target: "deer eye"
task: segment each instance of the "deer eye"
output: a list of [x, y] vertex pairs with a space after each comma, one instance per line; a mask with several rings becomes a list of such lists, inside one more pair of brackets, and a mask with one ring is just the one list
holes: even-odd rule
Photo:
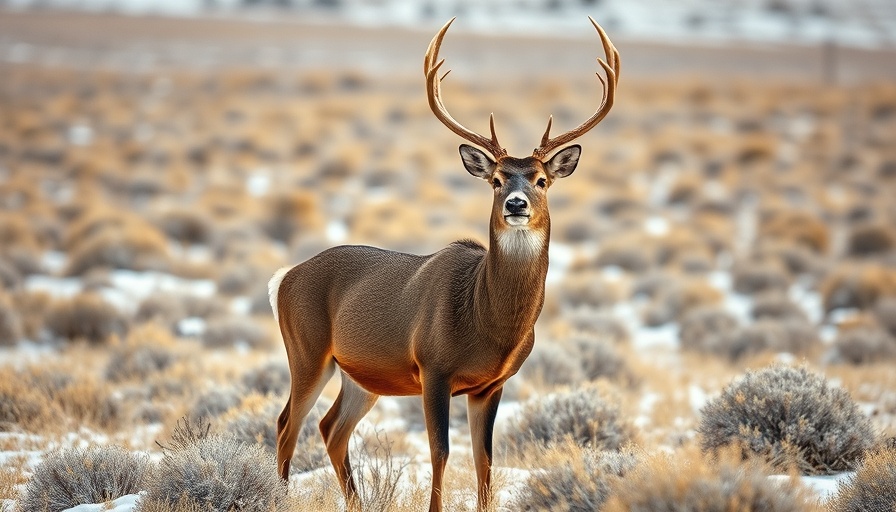
[[546, 186], [546, 179], [544, 178], [539, 178], [536, 183], [536, 186], [540, 188], [545, 188]]
[[499, 179], [495, 178], [492, 180], [492, 184], [494, 188], [498, 188], [501, 187], [501, 183]]

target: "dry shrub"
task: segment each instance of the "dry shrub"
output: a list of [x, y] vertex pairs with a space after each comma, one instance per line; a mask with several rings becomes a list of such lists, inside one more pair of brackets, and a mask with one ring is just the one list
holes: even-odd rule
[[17, 289], [22, 285], [23, 277], [19, 269], [11, 262], [4, 257], [0, 257], [0, 289], [11, 290]]
[[533, 511], [553, 511], [586, 512], [600, 510], [609, 496], [611, 483], [626, 476], [636, 465], [637, 459], [632, 453], [613, 451], [602, 451], [592, 448], [583, 448], [569, 441], [550, 448], [538, 447], [534, 449], [533, 461], [538, 465], [538, 469], [533, 469], [524, 486], [513, 498], [514, 510]]
[[162, 371], [169, 367], [177, 361], [178, 356], [174, 351], [174, 341], [168, 331], [156, 325], [150, 324], [143, 324], [131, 331], [125, 341], [112, 347], [110, 358], [106, 366], [105, 373], [106, 378], [114, 382], [129, 380], [137, 380], [144, 381], [154, 374]]
[[61, 299], [52, 304], [47, 312], [46, 323], [50, 331], [57, 337], [72, 340], [84, 340], [93, 344], [101, 344], [106, 342], [111, 335], [123, 335], [128, 327], [128, 319], [112, 305], [104, 300], [100, 295], [89, 292], [85, 292], [66, 299]]
[[838, 484], [838, 492], [826, 506], [833, 512], [857, 512], [890, 511], [896, 510], [896, 449], [890, 448], [877, 450], [866, 455], [856, 472]]
[[739, 457], [730, 455], [711, 459], [688, 453], [656, 455], [642, 462], [626, 473], [625, 478], [611, 480], [610, 496], [602, 510], [609, 512], [690, 511], [735, 512], [750, 510], [773, 512], [794, 512], [815, 510], [810, 503], [810, 495], [800, 487], [796, 478], [786, 482], [772, 481], [768, 478], [771, 469], [754, 460], [742, 462]]
[[[277, 449], [277, 419], [283, 407], [282, 401], [271, 398], [265, 398], [255, 395], [246, 398], [239, 409], [235, 409], [221, 419], [222, 428], [236, 441], [247, 444], [259, 443], [273, 457]], [[327, 410], [327, 404], [317, 403], [305, 418], [299, 431], [297, 445], [291, 460], [290, 469], [292, 473], [304, 472], [329, 465], [329, 458], [318, 426]]]
[[[317, 472], [302, 479], [300, 487], [293, 484], [291, 492], [292, 500], [286, 510], [359, 510], [375, 512], [409, 512], [426, 509], [429, 501], [429, 489], [412, 480], [412, 486], [400, 485], [408, 482], [404, 478], [408, 464], [408, 460], [392, 456], [393, 443], [379, 431], [370, 436], [357, 437], [358, 444], [352, 447], [349, 454], [352, 464], [352, 472], [359, 497], [346, 505], [339, 486], [332, 472]], [[442, 500], [445, 510], [462, 510], [469, 507], [466, 493], [443, 492]], [[453, 466], [449, 464], [445, 476], [445, 490], [453, 488], [452, 476]], [[492, 489], [500, 487], [500, 475], [494, 475]]]
[[22, 319], [17, 309], [13, 306], [13, 302], [11, 297], [0, 290], [0, 346], [9, 345], [13, 345], [20, 341], [23, 337], [24, 332]]
[[248, 512], [272, 512], [285, 502], [286, 485], [277, 475], [275, 459], [259, 444], [240, 442], [228, 436], [209, 434], [207, 429], [198, 432], [191, 430], [189, 423], [183, 422], [176, 427], [172, 441], [164, 447], [163, 456], [156, 470], [147, 478], [146, 493], [139, 501], [138, 510], [158, 510], [164, 505], [185, 507], [188, 500], [207, 509], [222, 511], [238, 510]]
[[617, 351], [615, 343], [608, 339], [589, 336], [577, 336], [563, 342], [569, 347], [574, 359], [579, 362], [582, 377], [586, 380], [593, 381], [599, 379], [605, 379], [619, 383], [629, 385], [636, 383], [637, 379], [622, 356]]
[[659, 326], [675, 320], [680, 320], [692, 310], [721, 303], [722, 293], [704, 281], [697, 279], [676, 280], [673, 284], [662, 287], [645, 312], [644, 322], [649, 326]]
[[106, 268], [140, 270], [164, 269], [168, 267], [167, 241], [161, 233], [149, 224], [140, 226], [130, 226], [120, 229], [103, 230], [75, 243], [69, 254], [69, 260], [65, 273], [70, 276], [83, 275], [94, 268]]
[[201, 341], [206, 347], [217, 348], [225, 348], [240, 345], [246, 345], [253, 348], [258, 348], [270, 344], [271, 340], [266, 331], [247, 317], [213, 317], [208, 320], [205, 331], [201, 334]]
[[[372, 437], [366, 436], [362, 438], [359, 446], [352, 453], [353, 464], [352, 471], [357, 487], [359, 497], [349, 504], [349, 509], [356, 509], [385, 512], [400, 508], [420, 510], [419, 498], [412, 493], [405, 497], [400, 483], [408, 463], [406, 459], [398, 459], [392, 456], [392, 443], [382, 432], [376, 432]], [[455, 509], [448, 501], [446, 508]]]
[[207, 244], [211, 240], [214, 226], [212, 220], [205, 212], [192, 208], [172, 208], [159, 215], [155, 222], [158, 227], [168, 238], [184, 244]]
[[566, 345], [554, 342], [539, 342], [534, 345], [530, 354], [524, 362], [520, 369], [520, 375], [528, 381], [533, 381], [543, 386], [556, 386], [571, 385], [581, 382], [584, 377], [579, 359]]
[[718, 338], [719, 344], [714, 347], [716, 355], [727, 356], [732, 362], [744, 357], [764, 352], [799, 354], [806, 354], [818, 345], [819, 339], [815, 327], [803, 321], [781, 321], [769, 319], [764, 319], [752, 324], [740, 327], [732, 331], [724, 333]]
[[762, 292], [785, 292], [790, 285], [790, 278], [787, 272], [779, 265], [771, 263], [755, 262], [741, 262], [735, 266], [732, 273], [733, 285], [734, 290], [743, 294], [754, 294]]
[[618, 286], [604, 280], [600, 277], [589, 273], [577, 273], [565, 279], [556, 292], [556, 300], [562, 311], [584, 307], [593, 308], [601, 308], [610, 307], [619, 301], [620, 297]]
[[194, 420], [198, 420], [218, 417], [239, 405], [242, 397], [241, 393], [232, 388], [215, 388], [204, 393], [197, 398], [193, 404], [187, 417]]
[[896, 297], [896, 271], [874, 264], [868, 265], [846, 265], [839, 268], [826, 277], [821, 286], [821, 291], [826, 314], [838, 308], [855, 308], [865, 310], [872, 308], [880, 299], [887, 297]]
[[508, 425], [504, 432], [505, 444], [512, 451], [527, 451], [534, 445], [548, 445], [569, 439], [581, 445], [601, 450], [618, 450], [624, 445], [633, 441], [635, 437], [634, 427], [624, 418], [615, 397], [609, 392], [607, 387], [593, 384], [586, 384], [573, 390], [548, 395], [531, 399], [524, 404], [518, 414]]
[[797, 469], [804, 474], [827, 474], [850, 469], [868, 448], [874, 445], [877, 438], [869, 420], [862, 412], [846, 390], [829, 386], [825, 378], [802, 368], [775, 365], [758, 371], [748, 373], [741, 379], [727, 386], [720, 396], [708, 403], [701, 411], [700, 427], [701, 445], [704, 451], [715, 452], [724, 447], [732, 446], [741, 450], [744, 455], [758, 454], [779, 470]]
[[896, 359], [896, 339], [888, 332], [876, 326], [859, 326], [854, 328], [839, 331], [835, 340], [832, 357], [833, 362], [853, 364], [857, 365]]
[[818, 253], [823, 253], [827, 251], [830, 237], [828, 228], [823, 220], [808, 212], [794, 211], [775, 211], [767, 214], [761, 225], [759, 234], [760, 238], [772, 239], [802, 245]]
[[679, 340], [682, 348], [706, 353], [719, 354], [727, 354], [727, 336], [739, 327], [739, 322], [732, 314], [719, 307], [710, 306], [695, 309], [684, 316], [680, 324], [679, 333]]
[[318, 227], [320, 223], [315, 196], [307, 192], [278, 192], [272, 197], [265, 198], [265, 210], [260, 224], [268, 236], [275, 240], [290, 244], [293, 238], [305, 229]]
[[896, 336], [896, 297], [884, 297], [875, 304], [873, 311], [874, 316], [878, 323], [880, 325], [893, 336]]
[[882, 224], [871, 223], [867, 223], [853, 227], [848, 236], [846, 249], [848, 254], [852, 256], [863, 257], [872, 256], [890, 251], [896, 246], [896, 232], [891, 226]]
[[596, 264], [601, 267], [612, 266], [619, 267], [631, 273], [643, 273], [656, 264], [651, 242], [642, 234], [627, 233], [604, 240], [596, 259]]
[[39, 240], [33, 228], [25, 215], [2, 212], [0, 215], [0, 254], [7, 254], [11, 250], [22, 250], [33, 253], [37, 251], [40, 247]]
[[823, 265], [821, 256], [805, 246], [793, 243], [761, 239], [757, 241], [757, 248], [751, 256], [755, 260], [768, 262], [782, 267], [793, 277], [806, 274], [814, 274], [820, 271]]
[[71, 508], [81, 504], [102, 503], [141, 491], [150, 470], [149, 457], [132, 453], [118, 446], [92, 446], [87, 448], [75, 448], [56, 451], [46, 454], [26, 486], [19, 506], [21, 510], [56, 512]]
[[47, 314], [53, 301], [53, 297], [49, 293], [38, 291], [22, 291], [15, 294], [14, 299], [17, 306], [22, 323], [23, 331], [24, 336], [32, 340], [42, 339], [47, 334], [46, 329]]
[[564, 325], [570, 329], [566, 332], [562, 332], [563, 336], [582, 336], [609, 341], [615, 344], [622, 344], [628, 342], [630, 338], [630, 334], [624, 323], [612, 313], [606, 312], [598, 312], [587, 310], [579, 310], [563, 315]]
[[257, 265], [247, 262], [240, 261], [223, 267], [219, 272], [216, 281], [218, 293], [229, 295], [247, 294], [255, 290], [261, 289], [267, 293], [266, 285], [267, 281], [270, 277], [270, 272], [268, 268], [262, 268]]
[[281, 361], [271, 361], [261, 366], [250, 370], [243, 374], [242, 381], [243, 385], [249, 390], [264, 395], [280, 395], [290, 391], [291, 375], [288, 365]]
[[752, 318], [756, 320], [767, 319], [801, 322], [808, 322], [808, 317], [805, 311], [797, 304], [790, 299], [784, 294], [776, 292], [770, 292], [755, 296], [751, 312]]

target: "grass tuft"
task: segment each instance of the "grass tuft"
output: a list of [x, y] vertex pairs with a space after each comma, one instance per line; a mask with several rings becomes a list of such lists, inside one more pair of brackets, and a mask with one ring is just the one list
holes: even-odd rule
[[837, 493], [828, 504], [828, 508], [833, 512], [850, 512], [891, 511], [896, 510], [896, 449], [890, 448], [878, 450], [868, 454], [864, 459], [855, 474], [839, 484]]
[[809, 496], [794, 479], [783, 483], [768, 479], [770, 468], [755, 460], [744, 462], [736, 455], [721, 456], [713, 459], [677, 453], [656, 455], [640, 463], [622, 478], [611, 480], [610, 497], [602, 510], [608, 512], [691, 511], [737, 512], [751, 510], [769, 512], [796, 512], [813, 510]]

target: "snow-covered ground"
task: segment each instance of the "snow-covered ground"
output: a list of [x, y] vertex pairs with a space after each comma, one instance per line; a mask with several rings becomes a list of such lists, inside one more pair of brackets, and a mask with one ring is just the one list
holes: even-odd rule
[[582, 25], [585, 15], [592, 15], [613, 31], [628, 37], [647, 40], [710, 43], [745, 40], [754, 42], [812, 44], [834, 41], [841, 45], [875, 48], [896, 46], [896, 3], [891, 0], [860, 0], [849, 2], [838, 0], [724, 0], [582, 0], [578, 1], [544, 0], [457, 0], [440, 2], [433, 0], [301, 0], [244, 2], [235, 0], [8, 0], [0, 4], [20, 8], [36, 5], [92, 11], [112, 11], [130, 14], [159, 14], [175, 16], [234, 15], [272, 21], [283, 18], [284, 13], [306, 18], [338, 19], [361, 25], [418, 27], [457, 15], [463, 17], [466, 28], [485, 33], [542, 34], [577, 37], [588, 34], [589, 27]]

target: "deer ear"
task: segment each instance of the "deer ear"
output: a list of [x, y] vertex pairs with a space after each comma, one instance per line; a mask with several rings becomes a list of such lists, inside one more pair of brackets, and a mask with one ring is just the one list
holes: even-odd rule
[[473, 176], [487, 180], [490, 179], [495, 169], [496, 164], [482, 151], [472, 146], [465, 144], [461, 144], [459, 150], [463, 163], [467, 171]]
[[562, 150], [556, 154], [545, 164], [551, 175], [557, 178], [561, 178], [571, 175], [576, 168], [581, 154], [581, 145], [572, 145]]

